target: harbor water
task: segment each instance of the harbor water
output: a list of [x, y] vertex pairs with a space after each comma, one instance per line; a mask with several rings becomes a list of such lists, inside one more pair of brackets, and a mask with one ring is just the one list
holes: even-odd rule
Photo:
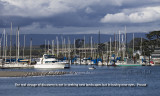
[[[159, 96], [160, 92], [160, 66], [144, 66], [124, 67], [102, 66], [95, 66], [96, 69], [93, 70], [89, 70], [90, 65], [72, 65], [70, 69], [41, 70], [37, 69], [0, 69], [0, 71], [61, 71], [74, 72], [74, 74], [69, 74], [54, 76], [46, 76], [24, 77], [0, 77], [0, 96]], [[53, 86], [47, 87], [46, 85], [45, 87], [39, 86], [35, 87], [25, 86], [17, 86], [14, 84], [135, 84], [135, 86], [91, 86], [93, 87], [85, 86], [56, 86], [58, 87]], [[146, 86], [138, 86], [138, 84], [146, 84]]]

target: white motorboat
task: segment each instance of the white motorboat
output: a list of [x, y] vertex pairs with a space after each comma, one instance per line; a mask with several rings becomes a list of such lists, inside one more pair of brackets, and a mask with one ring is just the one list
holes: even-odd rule
[[88, 69], [97, 69], [93, 66]]
[[34, 68], [54, 68], [61, 69], [65, 68], [66, 62], [61, 62], [63, 61], [59, 62], [55, 57], [55, 55], [50, 55], [44, 54], [42, 58], [38, 58], [40, 59], [38, 60], [36, 65], [34, 65]]

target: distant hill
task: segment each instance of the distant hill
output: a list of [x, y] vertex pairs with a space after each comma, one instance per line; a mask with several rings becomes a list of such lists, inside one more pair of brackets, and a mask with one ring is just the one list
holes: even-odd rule
[[[63, 41], [61, 41], [61, 37], [65, 38], [67, 43], [68, 39], [69, 38], [70, 38], [72, 45], [74, 41], [74, 37], [76, 39], [83, 39], [85, 35], [86, 41], [87, 44], [88, 42], [89, 44], [91, 35], [93, 38], [93, 42], [98, 43], [98, 37], [99, 35], [97, 34], [66, 34], [62, 35], [56, 34], [27, 34], [25, 35], [26, 37], [26, 45], [27, 47], [30, 43], [30, 40], [32, 37], [33, 45], [40, 45], [44, 44], [45, 40], [48, 42], [49, 39], [49, 41], [54, 40], [56, 40], [56, 37], [57, 35], [60, 43]], [[104, 34], [100, 34], [100, 41], [102, 43], [109, 41], [109, 40], [111, 36], [113, 42], [114, 38], [114, 35]], [[133, 33], [127, 33], [127, 42], [131, 42], [129, 41], [133, 39]], [[147, 33], [134, 33], [135, 35], [135, 37], [141, 37], [146, 38], [145, 34]], [[24, 39], [22, 38], [24, 38], [24, 34], [20, 34], [20, 46], [23, 46]], [[14, 34], [12, 37], [12, 45], [16, 45], [16, 37]], [[8, 34], [8, 44], [9, 46], [10, 37]]]

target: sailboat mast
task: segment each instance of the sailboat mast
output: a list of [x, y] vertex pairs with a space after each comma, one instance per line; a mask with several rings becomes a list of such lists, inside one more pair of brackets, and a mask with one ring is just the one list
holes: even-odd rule
[[108, 54], [108, 41], [107, 44], [107, 59], [109, 55]]
[[119, 30], [119, 52], [121, 47], [121, 41], [120, 43], [121, 39], [120, 41], [120, 35], [121, 35]]
[[54, 40], [52, 40], [52, 55], [54, 55]]
[[76, 50], [75, 41], [75, 37], [74, 39], [74, 56], [76, 56]]
[[12, 49], [11, 51], [12, 47], [12, 23], [11, 21], [11, 26], [10, 39], [10, 63], [11, 61], [11, 57]]
[[84, 38], [84, 47], [85, 57], [86, 59], [86, 54], [85, 43], [85, 35]]
[[61, 45], [61, 50], [62, 56], [64, 52], [63, 47], [64, 46], [63, 41], [63, 36], [61, 36], [62, 45], [61, 43], [62, 47]]
[[59, 55], [59, 46], [58, 37], [56, 37], [57, 43], [57, 58]]
[[64, 48], [65, 58], [66, 56], [66, 48], [65, 37], [64, 39]]
[[116, 34], [114, 32], [114, 37], [115, 47], [114, 45], [115, 49], [114, 47], [114, 53], [116, 57]]
[[18, 60], [19, 58], [19, 47], [20, 45], [19, 42], [20, 44], [19, 39], [19, 26], [18, 29]]
[[133, 55], [134, 53], [134, 32], [133, 34]]
[[6, 62], [7, 50], [7, 33], [6, 36], [6, 41], [5, 52], [5, 60]]
[[99, 32], [98, 42], [100, 45], [100, 29]]
[[[100, 39], [100, 29], [99, 31], [99, 35], [98, 40], [98, 44], [97, 48], [98, 48], [101, 42]], [[100, 51], [98, 49], [98, 54], [100, 57]]]
[[91, 59], [92, 57], [92, 53], [93, 55], [92, 50], [93, 47], [92, 42], [92, 35], [91, 38]]
[[122, 45], [123, 57], [122, 59], [124, 60], [125, 54], [125, 48], [124, 50], [125, 46], [124, 40], [123, 37], [124, 39], [124, 34], [122, 34]]
[[111, 36], [110, 38], [110, 58], [111, 56]]
[[16, 63], [17, 61], [17, 37], [18, 29], [16, 32]]
[[50, 44], [48, 39], [48, 41], [48, 55], [49, 53], [49, 46]]
[[141, 54], [142, 52], [142, 36], [141, 39], [141, 49], [140, 47], [141, 50]]
[[24, 36], [24, 41], [23, 52], [23, 58], [24, 60], [24, 56], [25, 44], [25, 34]]
[[45, 55], [46, 53], [46, 39], [45, 41]]
[[116, 45], [117, 49], [116, 47], [117, 51], [117, 58], [119, 54], [119, 50], [118, 43], [119, 45], [118, 39], [119, 41], [118, 36], [118, 34], [116, 35], [117, 39], [117, 44]]
[[3, 43], [4, 41], [3, 46], [3, 59], [5, 55], [5, 36], [6, 38], [5, 34], [5, 30], [4, 28], [4, 35], [3, 33], [4, 37]]
[[0, 58], [1, 56], [1, 46], [2, 36], [0, 39]]
[[69, 59], [70, 59], [70, 39], [68, 37], [68, 50], [69, 54], [68, 52], [69, 57], [68, 55]]
[[31, 65], [31, 61], [32, 53], [32, 39], [31, 37], [30, 44], [30, 63]]
[[127, 52], [127, 31], [126, 33], [127, 29], [126, 31], [126, 25], [125, 27], [125, 55], [126, 57], [128, 53]]

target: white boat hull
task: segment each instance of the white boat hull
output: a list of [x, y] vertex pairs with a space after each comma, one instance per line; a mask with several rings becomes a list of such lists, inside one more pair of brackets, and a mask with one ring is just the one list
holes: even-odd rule
[[[15, 64], [4, 64], [3, 67], [6, 68], [32, 68], [33, 66], [34, 65], [22, 64], [17, 63]], [[3, 65], [0, 66], [1, 68], [2, 66]]]
[[50, 63], [46, 64], [38, 64], [34, 65], [34, 68], [44, 68], [44, 69], [48, 68], [53, 69], [51, 68], [60, 69], [64, 69], [64, 68], [66, 64], [64, 63]]

